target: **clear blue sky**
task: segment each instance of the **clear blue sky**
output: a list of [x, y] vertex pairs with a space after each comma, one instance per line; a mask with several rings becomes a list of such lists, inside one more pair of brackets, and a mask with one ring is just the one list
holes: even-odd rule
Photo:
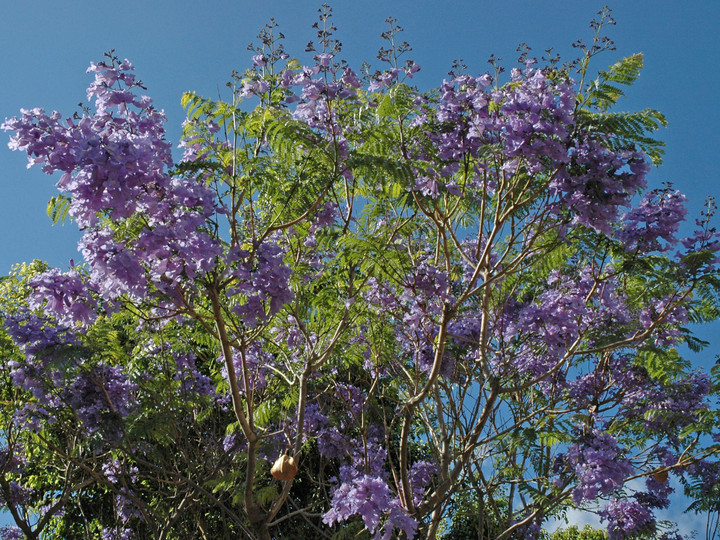
[[[302, 0], [206, 0], [202, 2], [183, 0], [35, 0], [31, 2], [3, 2], [3, 29], [0, 33], [0, 120], [18, 114], [20, 108], [42, 107], [72, 116], [91, 79], [84, 69], [110, 49], [131, 60], [157, 107], [167, 111], [169, 140], [177, 143], [183, 116], [179, 97], [188, 90], [215, 97], [234, 70], [242, 71], [249, 65], [250, 54], [245, 48], [271, 16], [275, 18], [285, 36], [288, 53], [304, 61], [304, 45], [316, 36], [311, 28], [321, 2]], [[657, 183], [670, 180], [690, 198], [691, 216], [698, 213], [707, 195], [720, 199], [717, 161], [720, 154], [720, 101], [717, 96], [720, 79], [720, 0], [616, 0], [610, 5], [618, 25], [608, 30], [618, 49], [599, 58], [595, 68], [603, 68], [625, 55], [644, 52], [646, 65], [643, 75], [621, 103], [621, 109], [657, 108], [667, 116], [671, 126], [660, 135], [668, 143], [665, 164], [650, 177]], [[575, 53], [569, 45], [579, 38], [590, 39], [589, 22], [603, 6], [602, 0], [335, 0], [333, 7], [345, 58], [357, 68], [364, 59], [373, 64], [387, 16], [394, 16], [405, 29], [404, 37], [414, 48], [412, 56], [423, 69], [415, 78], [423, 89], [440, 84], [454, 58], [463, 58], [472, 73], [484, 72], [491, 52], [512, 65], [519, 42], [526, 42], [538, 57], [550, 46], [567, 59]], [[3, 232], [0, 253], [0, 275], [7, 273], [13, 263], [39, 258], [65, 269], [70, 258], [79, 259], [75, 244], [79, 234], [73, 224], [52, 227], [45, 213], [47, 200], [54, 194], [54, 180], [37, 170], [25, 170], [25, 156], [5, 149], [8, 133], [0, 136], [0, 225]], [[709, 366], [710, 350], [700, 362]]]

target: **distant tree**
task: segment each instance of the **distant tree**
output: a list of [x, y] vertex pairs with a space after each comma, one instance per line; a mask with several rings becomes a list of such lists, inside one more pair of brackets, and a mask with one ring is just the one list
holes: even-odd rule
[[571, 507], [596, 510], [607, 523], [609, 539], [664, 533], [652, 513], [669, 505], [670, 475], [690, 481], [697, 499], [718, 489], [718, 376], [693, 369], [676, 347], [703, 348], [687, 326], [719, 318], [718, 235], [711, 224], [712, 201], [690, 237], [678, 239], [686, 198], [670, 186], [647, 186], [647, 172], [662, 156], [662, 144], [651, 135], [666, 122], [658, 111], [616, 112], [616, 102], [641, 73], [642, 55], [628, 56], [592, 78], [589, 60], [611, 47], [600, 31], [610, 20], [606, 10], [576, 63], [540, 65], [525, 53], [510, 74], [470, 76], [458, 66], [438, 88], [423, 92], [410, 85], [419, 65], [403, 58], [410, 49], [392, 18], [379, 56], [385, 71], [355, 70], [342, 61], [328, 7], [324, 7], [308, 67], [286, 54], [274, 23], [263, 29], [248, 72], [233, 75], [227, 101], [187, 93], [182, 160], [174, 164], [163, 130], [164, 116], [145, 95], [130, 63], [111, 54], [88, 70], [96, 77], [87, 92], [94, 106], [69, 117], [32, 108], [3, 123], [12, 134], [9, 146], [60, 179], [48, 210], [53, 222], [69, 219], [80, 227], [83, 263], [64, 272], [36, 262], [20, 266], [1, 283], [2, 317], [0, 500], [17, 525], [4, 531], [5, 538], [462, 538], [538, 538], [545, 520]]
[[550, 540], [607, 540], [607, 534], [601, 530], [595, 529], [587, 525], [581, 529], [574, 525], [569, 527], [557, 530], [549, 536]]

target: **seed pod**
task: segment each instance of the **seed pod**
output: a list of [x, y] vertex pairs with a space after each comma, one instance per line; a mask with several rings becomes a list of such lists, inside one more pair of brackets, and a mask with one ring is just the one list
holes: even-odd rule
[[283, 481], [288, 481], [293, 479], [297, 473], [298, 468], [293, 457], [285, 454], [279, 457], [271, 468], [271, 474], [275, 479]]
[[657, 481], [661, 483], [667, 482], [668, 478], [668, 470], [666, 469], [658, 469], [653, 474], [653, 478]]

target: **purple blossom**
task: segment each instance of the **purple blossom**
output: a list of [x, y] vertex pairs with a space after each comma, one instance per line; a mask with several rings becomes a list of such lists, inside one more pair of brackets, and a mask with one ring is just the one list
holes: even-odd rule
[[[637, 250], [641, 252], [660, 251], [665, 251], [676, 242], [675, 235], [687, 213], [685, 196], [678, 191], [671, 191], [667, 188], [660, 190], [654, 190], [643, 197], [638, 206], [625, 216], [622, 225], [617, 234], [618, 239], [624, 243], [627, 251]], [[661, 244], [659, 240], [663, 240], [665, 244]]]
[[323, 516], [323, 522], [330, 526], [336, 522], [342, 522], [357, 514], [361, 516], [366, 527], [372, 534], [378, 528], [382, 513], [388, 508], [391, 498], [391, 493], [386, 483], [383, 479], [364, 474], [353, 478], [351, 482], [343, 483], [333, 491], [332, 508]]
[[655, 526], [655, 520], [652, 513], [638, 502], [626, 500], [611, 499], [608, 505], [601, 515], [603, 520], [608, 522], [607, 528], [609, 540], [622, 540], [644, 532], [654, 532]]
[[233, 312], [240, 316], [248, 326], [253, 327], [266, 321], [269, 317], [278, 313], [284, 304], [290, 301], [294, 297], [289, 282], [292, 270], [284, 263], [284, 250], [276, 243], [267, 241], [257, 246], [254, 253], [248, 251], [238, 247], [234, 248], [228, 255], [228, 261], [234, 268], [231, 273], [235, 279], [234, 285], [229, 293], [237, 297], [237, 302], [233, 308]]
[[3, 526], [0, 530], [0, 539], [5, 540], [21, 540], [25, 538], [25, 534], [23, 532], [19, 527], [12, 525]]
[[660, 481], [652, 475], [646, 478], [646, 492], [637, 492], [633, 497], [646, 508], [665, 509], [669, 507], [670, 503], [669, 495], [675, 492], [668, 480]]
[[114, 528], [103, 528], [101, 535], [102, 540], [123, 540], [135, 538], [133, 531], [129, 528], [119, 526]]
[[359, 423], [361, 417], [367, 406], [367, 400], [363, 391], [359, 388], [351, 384], [338, 383], [335, 389], [335, 394], [341, 402], [344, 409]]
[[[233, 358], [233, 365], [240, 389], [240, 392], [244, 394], [248, 388], [251, 393], [266, 387], [271, 371], [267, 366], [275, 364], [275, 360], [271, 353], [264, 348], [262, 343], [258, 341], [254, 341], [243, 351], [234, 351]], [[221, 374], [227, 379], [228, 375], [227, 370], [227, 366], [223, 357], [219, 357], [218, 361], [221, 365]], [[245, 374], [246, 370], [248, 375], [248, 380], [245, 382]]]
[[29, 300], [30, 309], [37, 309], [42, 308], [48, 316], [55, 318], [61, 324], [71, 327], [77, 323], [87, 325], [93, 322], [96, 317], [95, 309], [97, 305], [91, 296], [86, 284], [78, 272], [74, 271], [62, 274], [59, 269], [52, 269], [31, 279], [29, 285], [33, 289], [33, 293]]
[[333, 57], [333, 55], [328, 53], [320, 53], [316, 55], [315, 56], [315, 60], [318, 64], [319, 65], [323, 67], [329, 67], [331, 61]]
[[342, 434], [338, 428], [328, 426], [320, 430], [317, 434], [317, 438], [318, 450], [322, 456], [331, 459], [343, 458], [350, 452], [350, 442], [347, 437]]
[[93, 283], [97, 284], [100, 292], [106, 299], [113, 300], [125, 294], [134, 299], [142, 299], [147, 295], [148, 282], [146, 274], [138, 257], [125, 244], [115, 241], [111, 232], [107, 230], [88, 230], [78, 244], [85, 260], [90, 264], [90, 277]]
[[[328, 525], [346, 521], [354, 515], [359, 515], [362, 519], [366, 529], [371, 533], [377, 532], [375, 539], [388, 539], [392, 537], [392, 533], [395, 528], [402, 530], [409, 538], [413, 537], [418, 523], [408, 515], [397, 499], [393, 498], [387, 483], [379, 477], [366, 474], [354, 476], [350, 480], [344, 482], [333, 491], [331, 509], [323, 515], [323, 522]], [[379, 529], [383, 515], [387, 515], [383, 534]]]
[[328, 424], [329, 419], [322, 411], [320, 405], [316, 402], [312, 402], [305, 405], [304, 416], [304, 432], [307, 437], [314, 437]]
[[172, 377], [181, 382], [181, 391], [185, 394], [194, 394], [198, 396], [206, 396], [216, 400], [217, 396], [215, 388], [211, 378], [198, 370], [195, 357], [189, 354], [174, 354], [177, 369], [177, 373]]
[[632, 381], [627, 375], [622, 381], [627, 389], [621, 413], [628, 418], [642, 421], [644, 428], [650, 433], [663, 433], [668, 435], [671, 440], [675, 440], [678, 432], [696, 420], [700, 414], [708, 409], [707, 399], [710, 388], [709, 377], [704, 373], [694, 373], [665, 384], [657, 381], [653, 381], [639, 372]]
[[410, 482], [412, 487], [414, 505], [418, 506], [421, 503], [424, 497], [426, 489], [429, 485], [433, 477], [437, 472], [437, 465], [431, 461], [421, 460], [414, 463], [411, 467], [409, 473]]
[[[375, 538], [391, 538], [393, 530], [397, 528], [412, 537], [417, 527], [417, 522], [409, 516], [397, 497], [394, 497], [387, 482], [387, 472], [385, 468], [386, 451], [374, 438], [370, 437], [365, 442], [355, 440], [350, 442], [350, 460], [341, 466], [337, 485], [332, 491], [332, 502], [330, 510], [323, 517], [323, 522], [329, 525], [346, 521], [356, 515], [361, 517], [366, 529], [371, 533], [377, 532]], [[431, 466], [424, 463], [415, 467], [411, 475], [420, 485], [431, 473]]]
[[567, 207], [571, 211], [573, 223], [582, 225], [608, 235], [612, 234], [612, 225], [617, 221], [620, 207], [630, 205], [630, 198], [647, 185], [645, 179], [650, 166], [642, 153], [628, 150], [617, 152], [608, 149], [599, 141], [589, 138], [577, 141], [570, 151], [571, 162], [569, 166], [561, 169], [550, 184], [550, 190], [559, 197], [557, 212], [562, 213]]
[[65, 392], [67, 401], [75, 411], [89, 433], [103, 429], [108, 437], [119, 437], [119, 420], [129, 414], [136, 406], [134, 394], [138, 386], [130, 382], [119, 366], [113, 367], [101, 364], [94, 369], [80, 372], [75, 379], [67, 388]]
[[362, 86], [362, 83], [356, 73], [352, 69], [348, 67], [344, 71], [341, 79], [342, 83], [348, 87], [354, 88], [358, 88]]
[[[220, 251], [217, 241], [201, 230], [205, 225], [205, 220], [217, 210], [213, 192], [195, 180], [171, 177], [165, 170], [173, 165], [169, 146], [164, 137], [164, 115], [153, 108], [149, 98], [134, 94], [136, 86], [131, 64], [126, 61], [111, 65], [104, 63], [92, 64], [89, 70], [96, 76], [88, 91], [88, 97], [95, 100], [95, 115], [62, 121], [60, 113], [46, 115], [42, 109], [23, 110], [21, 117], [6, 121], [2, 128], [15, 131], [10, 148], [27, 151], [31, 164], [42, 163], [45, 173], [62, 172], [57, 188], [70, 196], [69, 214], [85, 232], [79, 247], [90, 266], [89, 288], [97, 289], [104, 298], [114, 300], [125, 294], [138, 301], [147, 296], [149, 282], [166, 291], [181, 278], [193, 279], [196, 275], [211, 270]], [[78, 296], [85, 298], [78, 288], [77, 279], [66, 278], [61, 289], [58, 276], [54, 276], [56, 294], [48, 296], [50, 309], [60, 309], [61, 318], [86, 321], [93, 316], [85, 301], [76, 301]], [[120, 237], [102, 219], [107, 218], [116, 223], [124, 222], [141, 213], [146, 227], [141, 229], [136, 243]]]
[[608, 495], [619, 489], [633, 472], [633, 468], [629, 461], [623, 456], [615, 438], [609, 434], [596, 431], [583, 442], [572, 445], [567, 452], [566, 461], [573, 467], [578, 483], [577, 487], [573, 490], [573, 499], [576, 504], [580, 504], [584, 500], [594, 500], [600, 495]]
[[14, 505], [15, 506], [27, 504], [35, 494], [35, 490], [33, 488], [24, 486], [14, 480], [8, 481], [9, 493], [0, 493], [0, 506]]

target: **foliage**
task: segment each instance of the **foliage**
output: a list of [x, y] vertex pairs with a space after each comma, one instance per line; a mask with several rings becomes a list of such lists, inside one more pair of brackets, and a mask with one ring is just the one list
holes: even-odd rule
[[550, 535], [550, 540], [605, 540], [608, 536], [603, 532], [586, 525], [583, 529], [580, 529], [576, 526], [571, 526], [567, 528], [559, 530]]
[[[719, 488], [718, 374], [695, 371], [678, 353], [681, 344], [703, 349], [687, 325], [718, 318], [718, 235], [711, 225], [712, 203], [688, 238], [678, 238], [686, 199], [670, 186], [648, 187], [646, 175], [663, 150], [653, 133], [666, 123], [658, 111], [614, 112], [616, 103], [641, 72], [642, 55], [621, 59], [588, 84], [590, 59], [611, 46], [599, 32], [609, 15], [594, 23], [595, 39], [575, 64], [539, 66], [525, 55], [507, 79], [457, 71], [437, 88], [423, 93], [411, 84], [419, 65], [402, 58], [409, 50], [392, 18], [379, 57], [387, 69], [358, 74], [341, 59], [329, 8], [321, 9], [311, 66], [289, 57], [273, 22], [262, 31], [248, 71], [233, 76], [227, 101], [187, 93], [182, 160], [174, 164], [163, 130], [164, 117], [141, 92], [131, 64], [112, 55], [90, 67], [93, 108], [69, 118], [35, 108], [5, 122], [11, 145], [48, 173], [59, 173], [59, 193], [47, 206], [52, 222], [72, 220], [81, 228], [83, 264], [63, 272], [38, 262], [20, 266], [0, 284], [3, 320], [0, 498], [17, 525], [3, 534], [37, 538], [392, 538], [535, 538], [546, 520], [572, 507], [593, 509], [607, 522], [609, 539], [665, 534], [652, 512], [668, 505], [669, 475], [680, 478], [699, 501]], [[271, 465], [286, 452], [300, 465], [295, 479], [279, 482], [270, 475]], [[643, 490], [628, 483], [643, 478]]]

